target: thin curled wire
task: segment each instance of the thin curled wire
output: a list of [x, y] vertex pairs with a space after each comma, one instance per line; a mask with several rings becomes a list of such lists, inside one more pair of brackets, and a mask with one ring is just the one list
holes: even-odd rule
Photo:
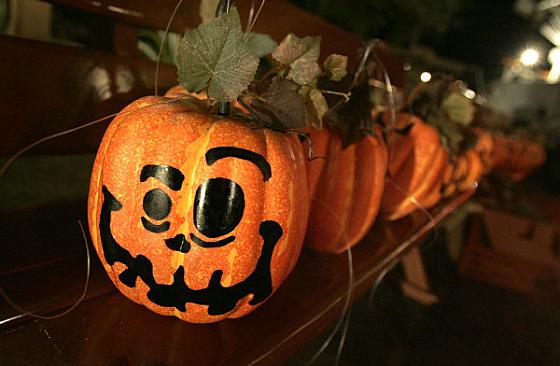
[[353, 260], [351, 248], [346, 249], [348, 264], [349, 288], [348, 293], [341, 314], [339, 318], [326, 339], [309, 361], [305, 363], [305, 366], [310, 366], [317, 360], [330, 344], [344, 323], [343, 331], [339, 345], [335, 364], [337, 366], [340, 358], [347, 334], [348, 326], [350, 319], [349, 315], [351, 307], [351, 302], [353, 291], [354, 281]]
[[184, 0], [179, 0], [174, 9], [168, 21], [160, 46], [157, 60], [155, 69], [154, 82], [154, 95], [157, 96], [158, 94], [159, 72], [161, 58], [168, 36], [170, 28], [174, 19]]
[[91, 257], [86, 234], [83, 226], [80, 220], [78, 222], [84, 242], [86, 254], [86, 273], [85, 280], [82, 292], [77, 301], [66, 310], [58, 314], [47, 316], [38, 314], [33, 310], [28, 310], [19, 305], [8, 296], [3, 288], [0, 286], [0, 296], [13, 308], [21, 313], [18, 315], [0, 322], [1, 325], [13, 320], [27, 316], [38, 319], [45, 320], [52, 320], [60, 318], [70, 313], [85, 299], [89, 285], [91, 270]]
[[192, 99], [191, 95], [186, 95], [184, 96], [178, 97], [165, 100], [152, 104], [147, 105], [130, 110], [117, 112], [84, 124], [44, 137], [26, 146], [15, 153], [4, 163], [0, 169], [0, 177], [2, 177], [15, 160], [16, 160], [22, 155], [30, 150], [43, 143], [61, 137], [65, 136], [89, 127], [96, 125], [114, 117], [134, 113], [142, 109], [159, 105], [170, 104], [176, 102], [176, 101]]
[[266, 2], [266, 0], [262, 0], [259, 7], [256, 12], [256, 15], [255, 12], [255, 0], [252, 0], [247, 23], [246, 31], [247, 33], [251, 32], [255, 25]]
[[388, 177], [387, 175], [386, 180], [390, 183], [401, 193], [402, 193], [405, 198], [410, 199], [410, 200], [417, 208], [422, 211], [434, 226], [436, 226], [436, 221], [434, 216], [429, 212], [427, 208], [420, 204], [414, 196], [408, 195], [406, 191], [401, 187], [389, 176]]
[[383, 76], [384, 82], [388, 96], [389, 102], [390, 115], [391, 119], [390, 129], [394, 129], [396, 126], [396, 105], [394, 91], [388, 72], [384, 64], [376, 53], [374, 57], [381, 71]]

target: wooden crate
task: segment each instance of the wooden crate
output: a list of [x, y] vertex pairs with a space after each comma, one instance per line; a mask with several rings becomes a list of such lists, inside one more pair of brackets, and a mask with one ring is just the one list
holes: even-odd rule
[[556, 301], [560, 302], [560, 256], [558, 252], [559, 234], [558, 228], [548, 224], [535, 222], [525, 218], [507, 213], [495, 211], [486, 211], [479, 215], [471, 217], [467, 237], [467, 242], [460, 261], [459, 270], [460, 274], [467, 278], [505, 288], [541, 299]]

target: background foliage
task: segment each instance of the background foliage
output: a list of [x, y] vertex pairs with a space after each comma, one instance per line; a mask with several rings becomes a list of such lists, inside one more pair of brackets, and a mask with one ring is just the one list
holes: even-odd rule
[[290, 0], [294, 3], [364, 38], [378, 37], [400, 46], [407, 47], [413, 47], [424, 37], [440, 37], [459, 24], [462, 14], [472, 6], [472, 0], [371, 0], [352, 0], [351, 2], [336, 0]]

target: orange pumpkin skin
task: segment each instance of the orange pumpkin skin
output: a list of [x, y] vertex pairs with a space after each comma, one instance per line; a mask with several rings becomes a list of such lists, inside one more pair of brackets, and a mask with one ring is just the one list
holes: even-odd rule
[[443, 198], [447, 198], [453, 195], [457, 190], [457, 185], [453, 178], [454, 169], [454, 165], [452, 161], [449, 161], [445, 169], [444, 173], [442, 177], [442, 186], [441, 190]]
[[[164, 97], [175, 98], [183, 98], [189, 96], [193, 97], [200, 100], [207, 100], [207, 94], [204, 90], [199, 93], [192, 93], [187, 91], [182, 85], [177, 85], [172, 87], [165, 93]], [[244, 112], [244, 113], [248, 113], [244, 107], [237, 101], [232, 102], [232, 107], [236, 108]]]
[[494, 163], [492, 155], [493, 144], [494, 142], [492, 135], [488, 132], [480, 129], [476, 129], [475, 132], [478, 139], [473, 149], [479, 154], [484, 167], [484, 172], [486, 173], [492, 170]]
[[425, 208], [431, 207], [437, 203], [441, 197], [440, 193], [447, 162], [447, 154], [440, 142], [439, 135], [436, 129], [430, 126], [417, 117], [399, 112], [397, 119], [397, 128], [403, 128], [408, 125], [413, 124], [408, 133], [404, 136], [395, 132], [391, 133], [388, 140], [389, 162], [388, 168], [389, 176], [387, 180], [381, 206], [381, 210], [383, 217], [389, 220], [396, 220], [405, 216], [417, 209], [419, 205]]
[[344, 149], [339, 134], [332, 129], [326, 128], [321, 131], [315, 130], [309, 131], [314, 153], [319, 158], [308, 162], [307, 169], [311, 202], [309, 221], [305, 241], [306, 245], [317, 252], [340, 253], [355, 245], [365, 236], [377, 217], [384, 185], [387, 163], [387, 151], [383, 138], [371, 136], [365, 137]]
[[[134, 102], [115, 118], [107, 130], [99, 148], [92, 172], [88, 204], [89, 227], [95, 248], [111, 280], [125, 296], [159, 314], [177, 317], [187, 322], [206, 323], [246, 315], [257, 307], [277, 289], [295, 266], [303, 243], [309, 208], [304, 151], [298, 139], [294, 136], [263, 129], [254, 129], [243, 123], [206, 114], [185, 103], [172, 101], [164, 97], [145, 97]], [[244, 201], [240, 220], [230, 225], [232, 215], [226, 217], [227, 228], [220, 231], [198, 223], [194, 215], [201, 212], [205, 221], [208, 198], [203, 188], [216, 193], [215, 186], [208, 182], [220, 182], [223, 192], [235, 193], [236, 203], [241, 202], [239, 191], [232, 190], [235, 185], [242, 191]], [[259, 155], [269, 164], [270, 177], [266, 178], [265, 169], [246, 159], [225, 155], [209, 161], [210, 152], [222, 151], [224, 146]], [[168, 172], [171, 167], [144, 175], [150, 166], [174, 167], [184, 178], [180, 187], [159, 174]], [[170, 207], [161, 209], [161, 198], [155, 210], [146, 199], [154, 190], [169, 198]], [[258, 282], [270, 285], [263, 291]], [[118, 260], [114, 259], [117, 248], [121, 253]], [[212, 227], [221, 227], [223, 220]], [[148, 228], [160, 228], [153, 233]], [[203, 234], [200, 230], [201, 226], [207, 229]], [[222, 238], [227, 240], [217, 245]]]
[[544, 163], [546, 159], [546, 153], [544, 149], [541, 145], [528, 141], [502, 136], [496, 136], [494, 137], [492, 154], [495, 162], [494, 166], [494, 170], [507, 176], [514, 181], [520, 181], [530, 174]]
[[462, 156], [465, 156], [467, 166], [467, 170], [465, 175], [463, 179], [459, 182], [458, 187], [460, 191], [465, 191], [472, 188], [476, 187], [477, 183], [483, 175], [484, 171], [484, 167], [481, 156], [473, 149], [467, 149]]
[[179, 98], [187, 96], [192, 96], [200, 100], [208, 99], [207, 98], [206, 92], [195, 93], [191, 93], [186, 90], [183, 86], [179, 85], [176, 85], [172, 87], [165, 93], [164, 97], [175, 98]]

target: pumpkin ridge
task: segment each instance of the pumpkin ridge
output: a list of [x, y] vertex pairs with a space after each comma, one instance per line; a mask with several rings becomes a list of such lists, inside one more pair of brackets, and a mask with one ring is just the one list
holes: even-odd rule
[[[328, 157], [327, 164], [327, 170], [330, 174], [334, 174], [334, 177], [331, 181], [331, 189], [328, 189], [329, 196], [332, 196], [333, 192], [337, 192], [338, 183], [337, 180], [339, 169], [343, 159], [342, 147], [337, 145], [336, 142], [337, 136], [331, 134], [329, 141], [328, 151], [332, 154]], [[338, 215], [338, 210], [332, 207], [331, 210], [330, 215], [334, 215], [334, 219], [339, 221], [337, 226], [340, 231], [336, 234], [336, 238], [332, 243], [338, 243], [343, 237], [346, 231], [345, 222]], [[324, 206], [330, 206], [331, 202], [326, 201], [322, 201]], [[336, 155], [336, 158], [331, 158], [332, 155]], [[333, 146], [338, 147], [338, 149], [333, 148]], [[338, 195], [335, 194], [335, 199]]]
[[364, 219], [360, 212], [357, 212], [357, 207], [355, 203], [359, 198], [357, 194], [357, 184], [361, 184], [359, 182], [356, 184], [359, 172], [357, 168], [360, 157], [357, 152], [359, 141], [349, 146], [344, 152], [348, 152], [351, 147], [352, 151], [352, 155], [347, 160], [351, 160], [352, 172], [352, 179], [347, 183], [352, 188], [347, 200], [348, 204], [344, 209], [344, 214], [342, 218], [344, 231], [341, 234], [340, 238], [336, 243], [335, 247], [340, 247], [341, 251], [352, 244], [353, 246], [355, 239], [355, 235], [351, 232], [352, 224], [356, 220], [362, 221]]
[[[177, 232], [184, 233], [191, 233], [190, 220], [191, 215], [189, 208], [193, 208], [195, 191], [193, 185], [195, 181], [195, 177], [199, 169], [200, 163], [203, 159], [212, 134], [216, 127], [216, 123], [212, 122], [206, 130], [194, 141], [188, 145], [185, 151], [186, 159], [185, 164], [179, 168], [187, 177], [186, 171], [190, 175], [189, 179], [185, 179], [186, 185], [181, 189], [188, 194], [181, 200], [177, 210], [179, 212], [183, 212], [185, 216], [183, 224], [178, 227]], [[181, 265], [184, 265], [186, 253], [173, 252], [171, 262], [173, 268], [177, 268]], [[176, 309], [174, 309], [175, 316], [181, 317], [181, 313]], [[186, 284], [189, 285], [187, 277], [185, 279]], [[170, 280], [173, 281], [173, 273]]]
[[438, 185], [438, 178], [441, 174], [442, 167], [444, 162], [446, 158], [446, 154], [444, 149], [437, 149], [436, 152], [432, 158], [433, 165], [429, 168], [427, 174], [425, 174], [422, 183], [416, 188], [414, 192], [411, 192], [407, 198], [400, 207], [412, 204], [417, 207], [416, 203], [424, 208], [429, 208], [424, 206], [424, 200], [426, 196], [430, 196], [434, 189], [434, 185]]
[[369, 169], [373, 170], [374, 181], [372, 182], [371, 189], [368, 193], [369, 198], [365, 213], [361, 220], [362, 224], [354, 230], [357, 231], [352, 235], [353, 238], [346, 247], [340, 249], [345, 249], [349, 246], [353, 246], [357, 241], [361, 240], [373, 224], [380, 209], [380, 203], [384, 188], [384, 179], [387, 166], [387, 153], [384, 145], [378, 136], [377, 138], [372, 137], [373, 140], [367, 141], [373, 151], [371, 157], [364, 154], [359, 154], [357, 155], [363, 159], [367, 159], [371, 164]]
[[[93, 242], [94, 247], [99, 255], [102, 253], [98, 239], [100, 235], [98, 226], [93, 223], [98, 222], [99, 212], [99, 196], [102, 178], [104, 170], [106, 157], [106, 153], [113, 141], [115, 135], [119, 128], [127, 121], [129, 116], [140, 109], [149, 107], [158, 103], [150, 104], [144, 104], [147, 99], [154, 99], [158, 100], [163, 99], [158, 97], [146, 97], [137, 100], [126, 107], [117, 115], [108, 128], [102, 141], [102, 145], [98, 150], [94, 163], [94, 167], [97, 171], [94, 179], [91, 180], [90, 189], [90, 193], [93, 189], [93, 183], [95, 182], [96, 186], [94, 190], [94, 204], [93, 209], [90, 215], [90, 229], [92, 236], [96, 238]], [[118, 289], [119, 286], [113, 266], [104, 265], [105, 268], [109, 267], [112, 274], [112, 280]], [[142, 105], [133, 109], [136, 104]], [[97, 160], [101, 157], [100, 161]]]

